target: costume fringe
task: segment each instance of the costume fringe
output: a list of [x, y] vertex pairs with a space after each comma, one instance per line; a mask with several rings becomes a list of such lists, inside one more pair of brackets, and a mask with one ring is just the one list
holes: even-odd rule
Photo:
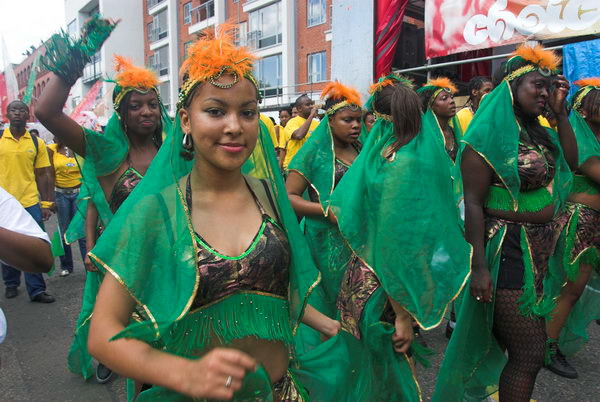
[[[545, 188], [541, 188], [532, 191], [524, 192], [520, 192], [517, 201], [518, 208], [516, 212], [539, 212], [554, 202], [553, 198], [549, 191]], [[514, 211], [514, 201], [508, 190], [502, 187], [495, 186], [491, 186], [485, 203], [485, 208], [506, 211]]]

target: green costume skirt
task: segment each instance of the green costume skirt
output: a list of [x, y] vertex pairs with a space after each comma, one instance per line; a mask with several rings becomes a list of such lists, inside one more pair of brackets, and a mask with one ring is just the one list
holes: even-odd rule
[[568, 280], [576, 280], [579, 273], [580, 263], [590, 264], [593, 268], [591, 276], [583, 293], [573, 308], [560, 336], [560, 347], [562, 352], [569, 355], [578, 351], [589, 339], [587, 332], [587, 327], [592, 321], [600, 318], [600, 211], [591, 208], [582, 204], [569, 202], [567, 208], [569, 219], [560, 242], [560, 251], [564, 257], [564, 266]]
[[[507, 361], [504, 350], [499, 344], [493, 334], [494, 301], [487, 303], [478, 302], [468, 294], [464, 294], [457, 306], [457, 323], [448, 346], [439, 372], [433, 401], [481, 401], [497, 391], [500, 375]], [[550, 222], [543, 224], [519, 223], [486, 216], [486, 239], [485, 249], [487, 264], [490, 271], [495, 293], [501, 264], [501, 252], [508, 229], [508, 225], [517, 225], [520, 229], [520, 241], [524, 267], [523, 278], [523, 294], [519, 302], [520, 313], [526, 316], [544, 318], [548, 317], [555, 307], [555, 298], [559, 293], [563, 283], [559, 258], [555, 257], [554, 250], [568, 217], [565, 213]]]

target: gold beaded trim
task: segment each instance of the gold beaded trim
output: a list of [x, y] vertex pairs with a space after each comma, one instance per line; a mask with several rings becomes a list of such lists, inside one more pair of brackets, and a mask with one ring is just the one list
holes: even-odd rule
[[376, 119], [382, 119], [387, 121], [392, 122], [392, 116], [387, 114], [376, 112], [378, 111], [373, 110], [373, 114]]
[[[178, 98], [177, 109], [183, 108], [186, 100], [195, 87], [203, 81], [189, 79], [184, 82], [179, 93]], [[234, 86], [239, 80], [237, 73], [233, 73], [234, 77], [234, 81], [229, 84], [222, 84], [217, 81], [229, 68], [229, 66], [223, 66], [219, 72], [211, 77], [208, 78], [208, 82], [217, 87], [224, 89], [228, 89]], [[248, 73], [243, 76], [250, 80], [257, 90], [258, 95], [258, 99], [260, 102], [261, 98], [260, 88], [258, 82], [252, 73]]]
[[600, 89], [600, 87], [590, 86], [586, 86], [588, 87], [584, 87], [584, 88], [575, 99], [573, 103], [573, 109], [578, 111], [582, 111], [580, 109], [584, 99], [589, 93], [591, 91], [594, 89]]
[[537, 68], [534, 64], [530, 64], [519, 68], [511, 73], [505, 77], [505, 80], [509, 81], [509, 82], [528, 73], [535, 71]]
[[354, 103], [349, 103], [349, 102], [345, 100], [343, 101], [338, 103], [326, 110], [326, 114], [328, 115], [332, 115], [336, 113], [339, 109], [346, 107], [353, 107], [357, 109], [360, 109], [360, 105], [352, 104]]

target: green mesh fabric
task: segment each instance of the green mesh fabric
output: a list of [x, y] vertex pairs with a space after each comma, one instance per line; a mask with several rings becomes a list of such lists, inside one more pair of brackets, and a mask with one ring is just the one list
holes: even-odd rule
[[[184, 198], [185, 190], [178, 182], [192, 171], [193, 162], [184, 161], [180, 155], [183, 134], [178, 118], [173, 133], [162, 147], [144, 178], [118, 211], [90, 255], [98, 267], [111, 273], [128, 291], [149, 318], [141, 324], [132, 324], [115, 337], [139, 338], [146, 341], [170, 338], [169, 332], [177, 322], [187, 316], [199, 282], [196, 260], [196, 246], [189, 212]], [[319, 276], [313, 264], [307, 247], [288, 199], [268, 131], [260, 122], [260, 134], [255, 150], [241, 170], [249, 177], [256, 179], [266, 179], [270, 187], [282, 224], [290, 242], [291, 252], [289, 299], [290, 324], [292, 331], [296, 329], [311, 291], [318, 284]]]
[[[521, 129], [516, 119], [513, 108], [513, 100], [510, 85], [507, 81], [503, 81], [496, 89], [484, 97], [478, 110], [468, 128], [462, 141], [478, 153], [496, 173], [509, 192], [513, 202], [513, 210], [517, 211], [519, 207], [520, 180], [517, 167], [518, 147]], [[551, 129], [546, 129], [558, 152], [555, 156], [557, 163], [553, 186], [553, 196], [555, 207], [555, 214], [562, 210], [568, 197], [572, 181], [572, 174], [562, 154], [562, 150], [556, 132]], [[502, 133], [502, 135], [492, 135], [495, 133]]]
[[578, 150], [578, 164], [579, 166], [583, 165], [586, 161], [592, 157], [600, 157], [600, 143], [585, 120], [577, 110], [572, 110], [569, 119], [577, 140]]
[[318, 195], [321, 207], [325, 216], [308, 216], [304, 218], [304, 233], [310, 249], [313, 260], [321, 274], [321, 302], [315, 301], [321, 311], [331, 317], [335, 317], [335, 305], [342, 276], [351, 256], [351, 252], [345, 245], [338, 228], [325, 217], [329, 212], [329, 202], [331, 194], [334, 190], [335, 156], [332, 133], [329, 123], [329, 117], [327, 114], [315, 130], [309, 139], [300, 150], [289, 165], [289, 170], [298, 172], [305, 178]]
[[425, 329], [434, 327], [440, 323], [449, 304], [460, 292], [469, 274], [471, 247], [464, 239], [457, 207], [457, 197], [453, 189], [452, 164], [444, 148], [439, 126], [433, 112], [429, 111], [423, 116], [422, 130], [412, 141], [400, 148], [391, 162], [382, 157], [384, 150], [395, 141], [392, 123], [385, 120], [378, 120], [373, 127], [369, 140], [351, 168], [332, 194], [331, 207], [338, 219], [341, 232], [352, 250], [373, 269], [386, 293], [408, 310], [418, 323]]

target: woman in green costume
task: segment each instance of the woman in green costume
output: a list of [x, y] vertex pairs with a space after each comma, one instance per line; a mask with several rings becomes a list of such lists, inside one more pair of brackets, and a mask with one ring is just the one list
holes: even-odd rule
[[[436, 118], [430, 110], [422, 116], [419, 97], [412, 88], [412, 83], [402, 77], [391, 75], [382, 79], [372, 87], [373, 95], [368, 103], [377, 118], [363, 150], [331, 196], [331, 211], [337, 218], [344, 241], [350, 248], [352, 256], [344, 271], [337, 302], [338, 315], [342, 328], [339, 334], [302, 358], [309, 360], [304, 367], [314, 364], [316, 352], [320, 352], [323, 359], [337, 362], [336, 371], [343, 374], [341, 382], [351, 384], [344, 395], [334, 387], [336, 400], [377, 401], [419, 401], [421, 395], [410, 356], [419, 357], [419, 345], [413, 342], [412, 319], [428, 330], [441, 322], [449, 304], [460, 292], [469, 274], [470, 247], [463, 237], [451, 177], [451, 161], [446, 154]], [[319, 379], [313, 379], [306, 384], [316, 383]]]
[[[566, 217], [564, 208], [571, 184], [571, 169], [577, 166], [577, 146], [565, 107], [565, 99], [569, 85], [562, 76], [553, 76], [561, 59], [540, 47], [520, 46], [506, 64], [504, 80], [495, 90], [484, 98], [464, 138], [459, 156], [465, 195], [465, 232], [467, 240], [473, 245], [472, 272], [470, 283], [470, 295], [465, 294], [458, 309], [458, 320], [438, 376], [434, 400], [445, 401], [482, 400], [499, 389], [500, 401], [530, 401], [536, 377], [544, 362], [546, 339], [544, 318], [552, 312], [555, 298], [562, 284], [551, 258]], [[540, 126], [538, 118], [547, 102], [558, 118], [558, 132]]]
[[[568, 281], [562, 289], [551, 319], [546, 327], [552, 352], [551, 361], [547, 363], [547, 368], [560, 375], [570, 378], [577, 378], [577, 372], [567, 361], [562, 351], [571, 354], [578, 350], [588, 338], [586, 328], [592, 320], [600, 318], [600, 301], [597, 296], [600, 291], [600, 198], [600, 78], [591, 78], [577, 81], [573, 83], [580, 87], [573, 97], [570, 119], [578, 144], [578, 168], [575, 173], [573, 187], [567, 205], [570, 217], [561, 244], [564, 248], [564, 266]], [[560, 337], [561, 348], [557, 347]]]
[[[129, 60], [116, 56], [116, 85], [113, 91], [114, 113], [102, 134], [82, 127], [63, 113], [63, 106], [74, 83], [82, 74], [83, 67], [92, 55], [96, 53], [110, 34], [115, 25], [96, 16], [85, 26], [80, 38], [74, 43], [66, 33], [54, 35], [50, 41], [45, 61], [46, 67], [54, 73], [36, 107], [36, 115], [45, 126], [86, 161], [82, 169], [84, 190], [88, 197], [86, 216], [86, 238], [89, 249], [93, 248], [99, 234], [111, 222], [113, 215], [137, 185], [149, 167], [163, 141], [163, 129], [169, 130], [170, 122], [158, 93], [158, 79], [154, 73], [143, 68], [133, 66]], [[89, 323], [97, 293], [103, 274], [95, 269], [86, 259], [87, 273], [82, 305], [68, 359], [68, 366], [71, 371], [82, 375], [87, 379], [93, 375], [92, 360], [87, 350]], [[102, 384], [111, 378], [111, 371], [99, 363], [96, 369], [96, 378]]]
[[[360, 151], [361, 146], [358, 140], [361, 133], [362, 115], [360, 96], [357, 91], [338, 82], [331, 82], [323, 90], [321, 96], [324, 100], [325, 118], [320, 122], [311, 137], [296, 155], [289, 165], [286, 187], [292, 206], [298, 216], [304, 218], [305, 235], [311, 250], [313, 258], [322, 276], [319, 292], [322, 297], [322, 305], [318, 306], [323, 312], [331, 317], [335, 317], [335, 306], [343, 271], [349, 262], [350, 254], [340, 235], [335, 217], [330, 213], [329, 202], [331, 194], [354, 161]], [[308, 200], [302, 197], [307, 190]]]
[[[258, 114], [259, 87], [252, 73], [254, 57], [244, 49], [233, 46], [232, 33], [221, 28], [215, 37], [203, 37], [191, 46], [182, 68], [184, 79], [179, 97], [176, 125], [135, 193], [126, 200], [90, 255], [96, 265], [107, 272], [100, 289], [91, 323], [89, 343], [90, 351], [98, 360], [139, 384], [137, 400], [199, 400], [211, 399], [307, 401], [307, 394], [292, 372], [292, 336], [301, 320], [320, 332], [333, 322], [307, 305], [308, 295], [318, 283], [318, 275], [288, 200], [269, 135]], [[134, 310], [144, 310], [146, 320], [132, 324], [130, 317]]]

